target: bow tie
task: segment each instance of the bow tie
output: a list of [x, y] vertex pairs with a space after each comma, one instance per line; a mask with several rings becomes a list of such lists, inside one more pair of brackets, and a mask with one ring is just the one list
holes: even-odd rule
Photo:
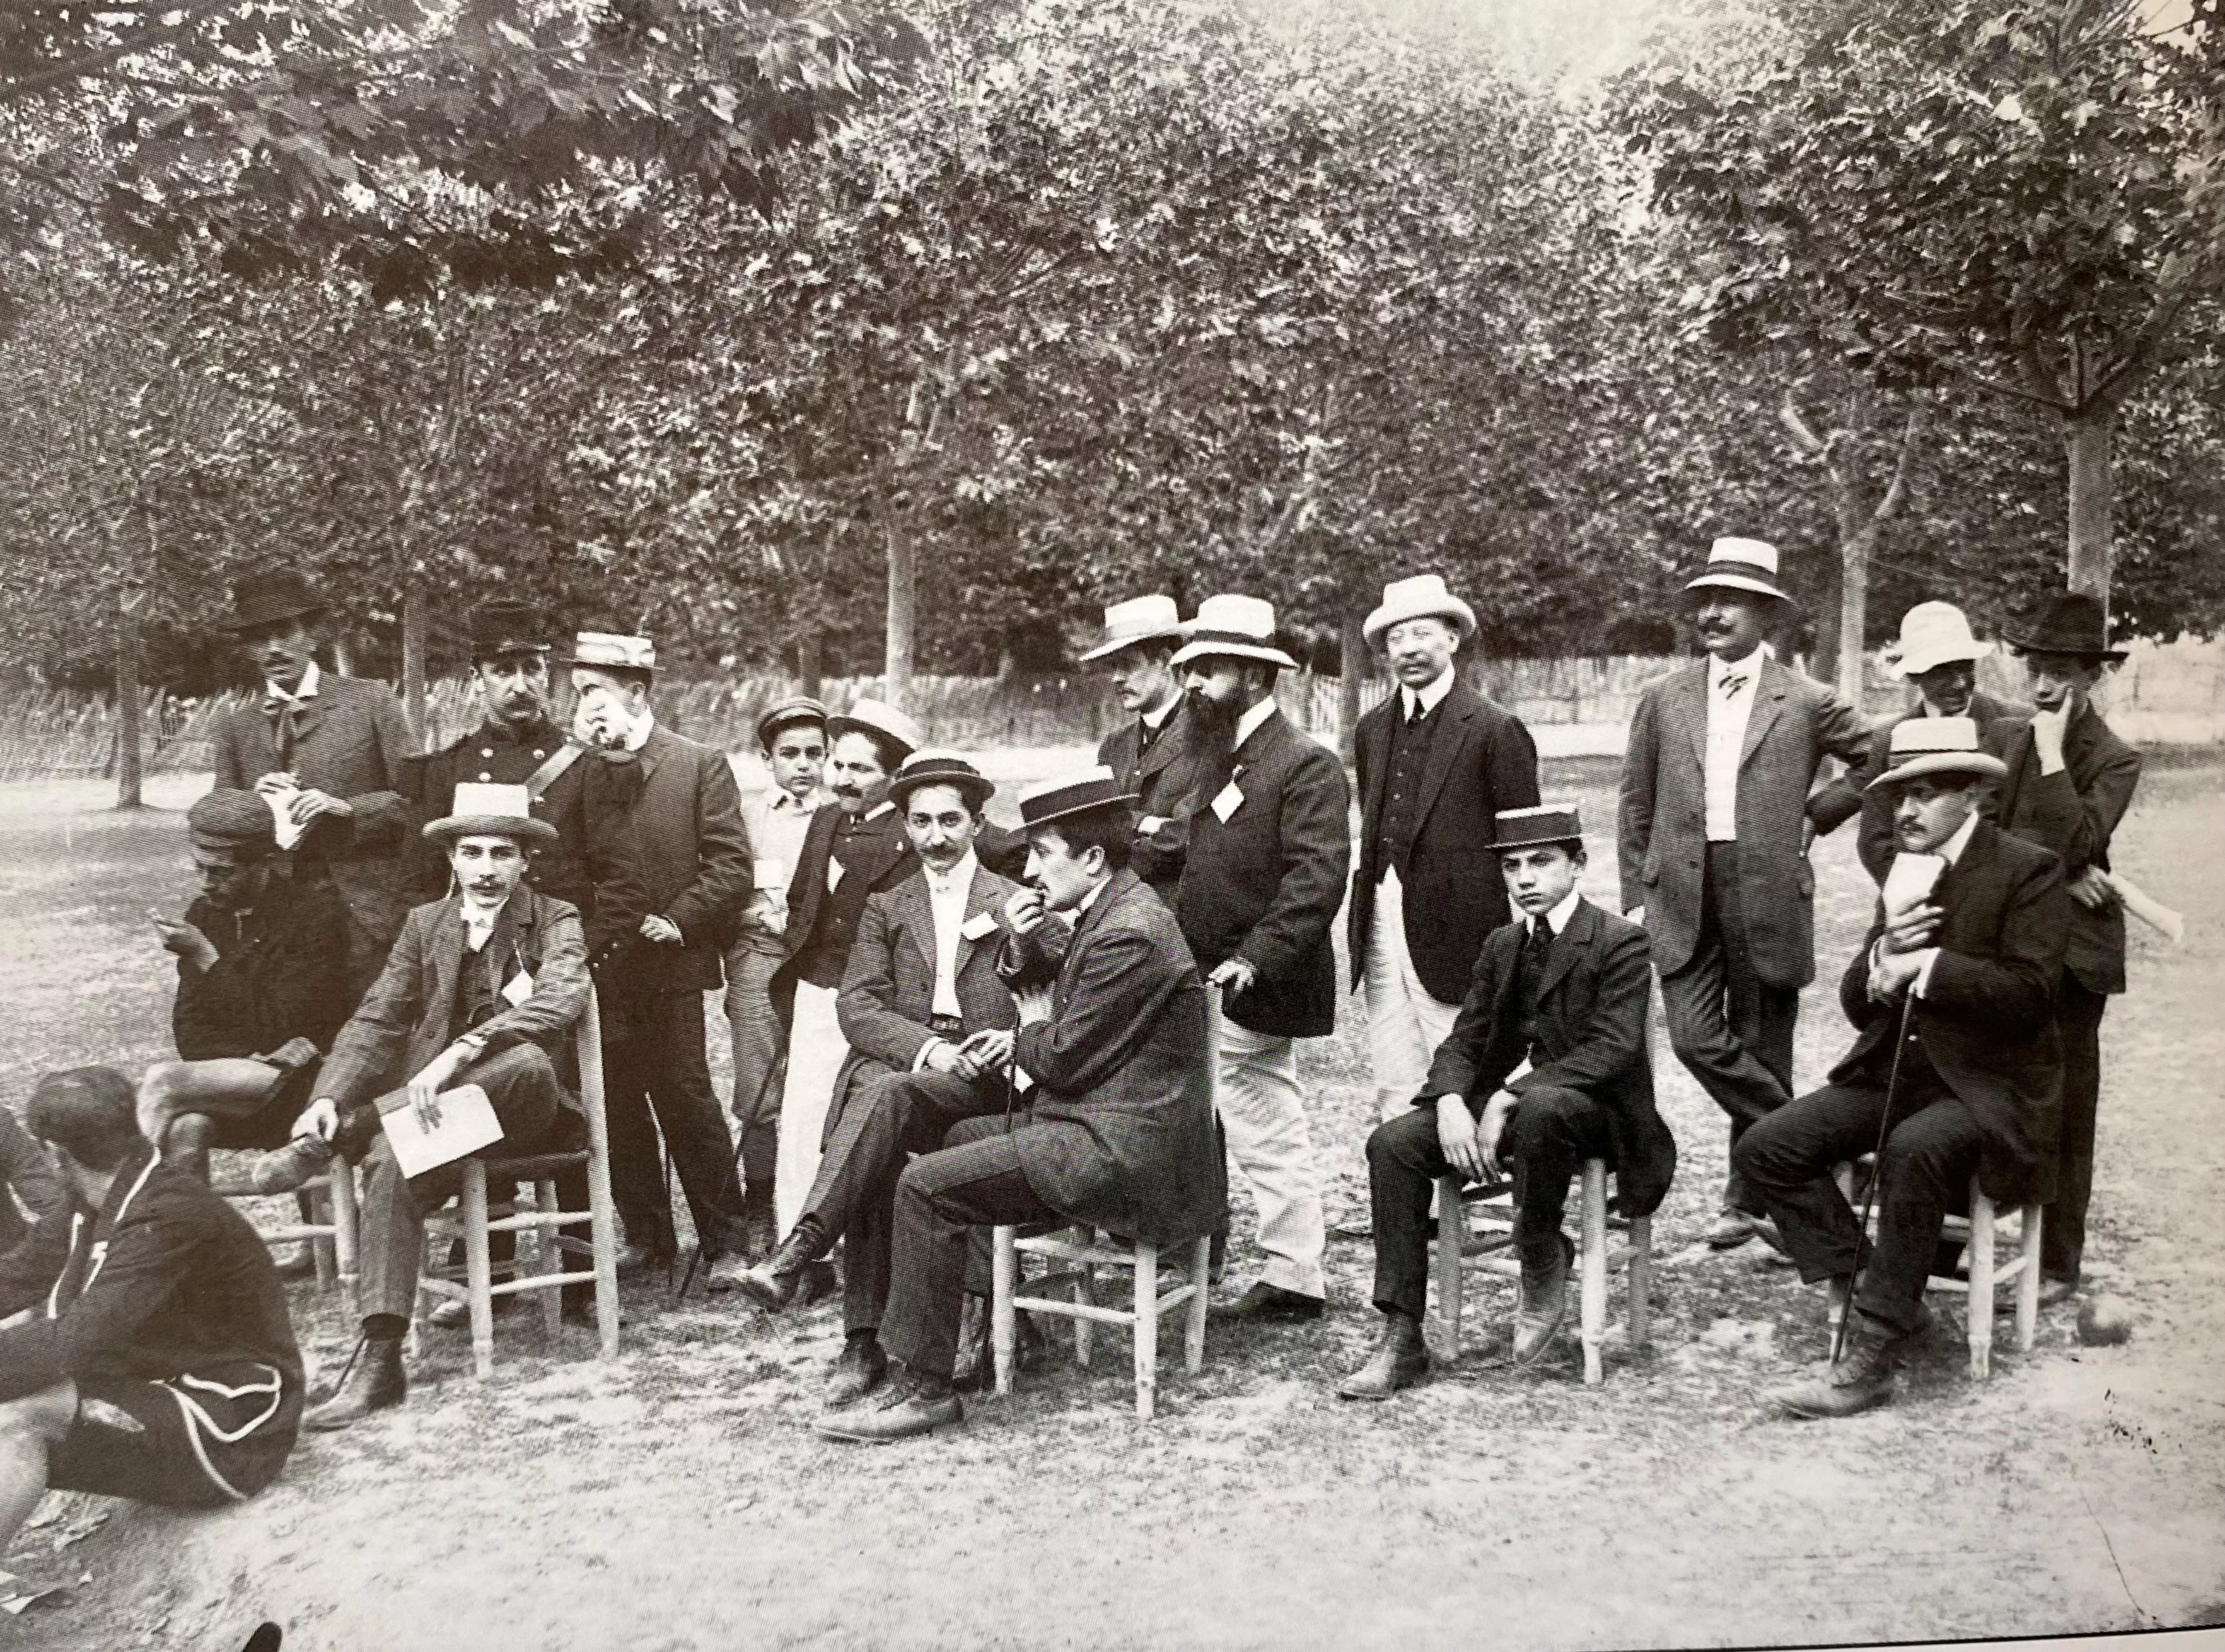
[[1745, 671], [1732, 671], [1725, 674], [1721, 681], [1720, 689], [1726, 699], [1733, 697], [1741, 690], [1750, 680], [1750, 674]]

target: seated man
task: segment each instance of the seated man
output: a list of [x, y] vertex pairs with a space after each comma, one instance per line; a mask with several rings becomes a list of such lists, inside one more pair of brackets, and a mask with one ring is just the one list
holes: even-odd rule
[[[576, 1103], [557, 1077], [566, 1041], [587, 1003], [589, 987], [582, 926], [575, 908], [523, 887], [527, 845], [552, 841], [555, 828], [530, 817], [524, 787], [466, 782], [456, 787], [456, 813], [423, 826], [427, 838], [447, 842], [457, 892], [409, 913], [383, 972], [339, 1036], [295, 1131], [307, 1155], [327, 1151], [347, 1112], [351, 1131], [364, 1130], [387, 1110], [376, 1101], [406, 1086], [406, 1104], [428, 1128], [440, 1123], [439, 1095], [465, 1084], [484, 1090], [503, 1134], [494, 1151], [507, 1156], [566, 1149], [582, 1138]], [[406, 1397], [401, 1345], [414, 1309], [424, 1245], [423, 1218], [456, 1193], [461, 1173], [454, 1162], [405, 1179], [383, 1129], [368, 1149], [360, 1210], [363, 1344], [339, 1391], [306, 1419], [311, 1429], [336, 1430]]]
[[180, 922], [151, 915], [166, 948], [177, 955], [178, 987], [173, 1011], [174, 1036], [181, 1060], [156, 1063], [140, 1079], [137, 1105], [142, 1130], [164, 1157], [206, 1180], [210, 1147], [269, 1149], [281, 1147], [310, 1094], [320, 1059], [354, 1005], [349, 975], [350, 921], [344, 899], [331, 882], [295, 877], [278, 852], [273, 813], [263, 798], [247, 790], [218, 789], [194, 801], [186, 816], [191, 851], [203, 888]]
[[844, 1239], [846, 1345], [827, 1387], [827, 1405], [838, 1409], [871, 1391], [886, 1369], [878, 1332], [887, 1297], [894, 1187], [910, 1154], [940, 1149], [951, 1125], [962, 1118], [1007, 1111], [1012, 1100], [1010, 1072], [1017, 1009], [996, 973], [998, 912], [1019, 887], [979, 865], [973, 846], [993, 785], [954, 752], [921, 751], [903, 762], [890, 791], [920, 867], [900, 884], [867, 898], [836, 1007], [850, 1053], [836, 1080], [826, 1145], [800, 1219], [769, 1262], [739, 1276], [738, 1287], [765, 1307], [777, 1311], [794, 1298], [808, 1269]]
[[0, 1553], [8, 1548], [46, 1490], [72, 1490], [181, 1508], [214, 1508], [250, 1497], [277, 1476], [295, 1441], [303, 1400], [303, 1372], [282, 1287], [265, 1245], [243, 1217], [193, 1176], [159, 1162], [139, 1131], [130, 1082], [110, 1068], [88, 1067], [45, 1075], [34, 1091], [26, 1117], [30, 1134], [51, 1146], [73, 1203], [72, 1218], [40, 1220], [20, 1246], [0, 1260], [0, 1316], [25, 1316], [0, 1331]]
[[[2010, 1203], [2044, 1197], [2055, 1136], [2061, 1062], [2053, 998], [2070, 915], [2060, 862], [2052, 853], [2002, 832], [1980, 816], [1986, 788], [2005, 765], [1983, 750], [1972, 718], [1940, 717], [1903, 721], [1892, 730], [1892, 766], [1870, 783], [1892, 792], [1901, 864], [1888, 872], [1877, 921], [1842, 978], [1840, 999], [1858, 1035], [1825, 1087], [1799, 1098], [1750, 1128], [1738, 1146], [1739, 1169], [1762, 1199], [1803, 1279], [1856, 1285], [1841, 1357], [1822, 1375], [1768, 1396], [1798, 1417], [1847, 1415], [1890, 1401], [1899, 1348], [1925, 1321], [1922, 1298], [1946, 1214], [1962, 1197], [1975, 1170], [1988, 1195]], [[1872, 1250], [1832, 1175], [1835, 1166], [1877, 1150], [1878, 1232]]]
[[[1102, 767], [1076, 778], [1048, 782], [1021, 796], [1030, 885], [1007, 901], [1005, 974], [1019, 1000], [1015, 1062], [1034, 1082], [1031, 1112], [1010, 1123], [989, 1117], [961, 1122], [941, 1149], [915, 1159], [897, 1179], [895, 1206], [892, 1281], [881, 1340], [904, 1368], [899, 1379], [819, 1421], [821, 1434], [843, 1440], [887, 1441], [958, 1421], [962, 1413], [952, 1383], [973, 1228], [1005, 1224], [1076, 1221], [1157, 1246], [1180, 1245], [1211, 1231], [1225, 1202], [1225, 1173], [1212, 1119], [1205, 989], [1171, 913], [1126, 866], [1135, 839], [1134, 798]], [[1074, 915], [1071, 939], [1044, 947], [1047, 910]]]
[[1588, 861], [1574, 806], [1549, 805], [1498, 812], [1493, 844], [1517, 917], [1486, 937], [1463, 1003], [1410, 1111], [1376, 1127], [1367, 1142], [1376, 1260], [1373, 1301], [1385, 1317], [1377, 1352], [1338, 1388], [1342, 1397], [1382, 1400], [1420, 1380], [1429, 1366], [1421, 1328], [1427, 1286], [1430, 1201], [1436, 1178], [1454, 1172], [1470, 1180], [1499, 1180], [1510, 1161], [1517, 1194], [1513, 1239], [1523, 1272], [1512, 1358], [1527, 1367], [1548, 1347], [1563, 1317], [1572, 1246], [1561, 1229], [1568, 1188], [1587, 1158], [1604, 1158], [1617, 1172], [1618, 1204], [1626, 1216], [1649, 1215], [1664, 1199], [1675, 1170], [1676, 1144], [1655, 1109], [1645, 1029], [1651, 987], [1649, 941], [1643, 928], [1583, 899], [1576, 883]]

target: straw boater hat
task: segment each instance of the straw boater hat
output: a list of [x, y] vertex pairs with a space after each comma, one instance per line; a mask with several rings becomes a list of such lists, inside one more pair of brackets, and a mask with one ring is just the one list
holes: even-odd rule
[[1024, 831], [1067, 818], [1118, 807], [1133, 807], [1140, 794], [1124, 789], [1118, 775], [1109, 767], [1099, 766], [1078, 774], [1053, 778], [1022, 791], [1018, 801]]
[[1495, 815], [1496, 839], [1487, 846], [1490, 852], [1499, 852], [1530, 847], [1572, 842], [1581, 845], [1583, 839], [1577, 805], [1571, 803], [1549, 804], [1499, 812]]
[[2106, 612], [2100, 600], [2084, 592], [2066, 592], [2055, 594], [2026, 630], [2009, 637], [2010, 645], [2021, 653], [2054, 654], [2116, 661], [2126, 659], [2127, 650], [2109, 645]]
[[829, 717], [827, 724], [830, 740], [847, 732], [862, 731], [875, 734], [900, 746], [899, 761], [919, 750], [923, 743], [923, 732], [916, 720], [886, 702], [869, 698], [855, 700], [846, 713]]
[[190, 845], [195, 850], [255, 854], [269, 853], [276, 849], [275, 816], [261, 794], [242, 789], [218, 788], [196, 801], [187, 810], [187, 821]]
[[1889, 786], [1926, 775], [1955, 773], [1998, 780], [2006, 775], [2005, 763], [1980, 749], [1976, 721], [1968, 717], [1910, 718], [1892, 726], [1889, 751], [1890, 767], [1869, 783], [1870, 788]]
[[1393, 627], [1407, 620], [1427, 617], [1441, 618], [1450, 623], [1463, 641], [1474, 635], [1477, 618], [1469, 604], [1449, 592], [1442, 575], [1431, 573], [1389, 582], [1385, 585], [1381, 604], [1363, 621], [1362, 632], [1370, 648], [1380, 646], [1384, 636]]
[[1081, 655], [1081, 663], [1090, 663], [1143, 642], [1180, 636], [1182, 628], [1176, 602], [1170, 595], [1152, 594], [1112, 604], [1105, 609], [1104, 638], [1098, 645]]
[[777, 701], [765, 711], [758, 720], [756, 729], [760, 745], [769, 750], [780, 730], [800, 724], [814, 724], [824, 731], [829, 720], [828, 708], [818, 699], [804, 695], [796, 695]]
[[1684, 585], [1686, 592], [1708, 588], [1733, 589], [1766, 596], [1788, 603], [1792, 599], [1778, 585], [1779, 555], [1775, 546], [1755, 539], [1724, 537], [1714, 541], [1704, 572]]
[[977, 813], [995, 790], [994, 784], [985, 776], [972, 762], [955, 751], [942, 750], [919, 750], [903, 761], [891, 788], [891, 794], [901, 809], [911, 792], [929, 785], [945, 785], [957, 789]]
[[234, 611], [226, 628], [236, 632], [295, 617], [323, 614], [326, 605], [313, 595], [301, 574], [289, 569], [266, 569], [244, 577], [233, 585]]
[[1914, 677], [1949, 662], [1973, 661], [1993, 653], [1993, 644], [1975, 640], [1960, 608], [1943, 601], [1929, 601], [1914, 605], [1904, 615], [1898, 639], [1883, 651], [1883, 661], [1892, 674], [1902, 678]]
[[657, 669], [654, 643], [646, 637], [621, 634], [584, 630], [578, 633], [567, 665], [597, 669], [616, 669], [651, 674]]
[[472, 611], [470, 619], [470, 644], [473, 661], [490, 660], [517, 653], [548, 654], [552, 647], [546, 623], [536, 605], [518, 597], [498, 596], [481, 603]]
[[1296, 668], [1296, 661], [1275, 645], [1275, 612], [1272, 604], [1260, 598], [1230, 593], [1208, 597], [1195, 617], [1182, 627], [1185, 642], [1170, 661], [1177, 667], [1200, 658], [1233, 658], [1261, 661], [1284, 668]]
[[468, 836], [504, 836], [524, 843], [544, 845], [555, 843], [559, 834], [551, 824], [530, 817], [531, 800], [526, 785], [460, 782], [455, 786], [451, 815], [425, 824], [422, 835], [435, 842]]

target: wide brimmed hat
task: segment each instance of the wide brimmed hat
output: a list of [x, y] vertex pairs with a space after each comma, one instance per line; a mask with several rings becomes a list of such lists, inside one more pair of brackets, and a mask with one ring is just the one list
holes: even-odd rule
[[554, 646], [544, 618], [536, 605], [519, 597], [497, 596], [476, 605], [470, 617], [470, 647], [475, 661], [523, 652], [548, 653]]
[[1119, 777], [1109, 767], [1099, 766], [1075, 775], [1055, 777], [1024, 790], [1018, 800], [1024, 831], [1077, 815], [1116, 807], [1133, 807], [1141, 794], [1124, 789]]
[[302, 575], [290, 569], [270, 569], [244, 576], [232, 585], [234, 611], [226, 626], [230, 630], [239, 631], [288, 619], [324, 613], [326, 604], [312, 594]]
[[1174, 655], [1171, 663], [1178, 667], [1200, 658], [1234, 658], [1257, 661], [1294, 670], [1297, 662], [1287, 653], [1274, 646], [1275, 613], [1272, 604], [1264, 599], [1227, 592], [1205, 598], [1196, 617], [1182, 628], [1185, 643]]
[[798, 724], [815, 724], [824, 731], [831, 718], [827, 706], [817, 698], [796, 694], [777, 701], [760, 715], [755, 726], [760, 746], [769, 750], [780, 730]]
[[880, 700], [868, 698], [854, 701], [846, 712], [827, 718], [827, 727], [830, 739], [852, 731], [869, 732], [897, 744], [900, 747], [899, 763], [923, 745], [923, 731], [916, 720], [900, 710]]
[[594, 669], [614, 669], [652, 674], [656, 668], [656, 650], [650, 638], [630, 635], [584, 630], [577, 633], [571, 654], [565, 661], [567, 665]]
[[1949, 662], [1973, 661], [1993, 653], [1994, 645], [1975, 639], [1964, 614], [1957, 606], [1940, 600], [1917, 604], [1903, 616], [1899, 637], [1883, 650], [1882, 658], [1888, 670], [1903, 678], [1915, 677]]
[[1389, 582], [1385, 585], [1381, 604], [1363, 620], [1363, 636], [1370, 647], [1379, 646], [1386, 631], [1406, 620], [1421, 617], [1438, 617], [1450, 622], [1463, 640], [1474, 635], [1476, 626], [1476, 617], [1468, 604], [1450, 593], [1442, 575], [1431, 573]]
[[557, 830], [549, 823], [530, 817], [531, 799], [526, 785], [480, 782], [460, 782], [455, 786], [451, 815], [427, 823], [421, 830], [427, 839], [437, 841], [472, 835], [505, 836], [523, 843], [548, 844], [557, 841]]
[[2045, 653], [2120, 661], [2127, 657], [2127, 650], [2109, 644], [2106, 611], [2100, 600], [2084, 592], [2065, 592], [2054, 594], [2027, 629], [2007, 638], [2012, 647], [2023, 653]]
[[986, 778], [971, 761], [955, 750], [929, 750], [916, 752], [903, 761], [891, 787], [891, 794], [901, 809], [912, 791], [929, 785], [947, 785], [957, 789], [977, 813], [994, 792], [994, 783]]
[[1685, 584], [1684, 591], [1713, 588], [1734, 589], [1770, 597], [1789, 603], [1792, 598], [1778, 585], [1779, 558], [1777, 548], [1767, 542], [1748, 538], [1722, 537], [1713, 541], [1705, 571]]
[[2005, 763], [1980, 749], [1977, 723], [1968, 717], [1918, 717], [1905, 719], [1892, 727], [1889, 748], [1889, 767], [1869, 783], [1869, 788], [1888, 786], [1930, 774], [1956, 773], [2000, 780], [2007, 774]]
[[1487, 849], [1494, 852], [1574, 841], [1581, 845], [1582, 835], [1578, 807], [1571, 803], [1543, 805], [1499, 812], [1495, 815], [1495, 838]]
[[270, 851], [276, 848], [276, 820], [271, 808], [260, 794], [237, 788], [217, 788], [196, 800], [186, 814], [190, 845], [201, 850]]
[[1174, 598], [1155, 593], [1112, 604], [1104, 610], [1104, 639], [1081, 656], [1081, 663], [1090, 663], [1142, 642], [1180, 636], [1183, 629]]

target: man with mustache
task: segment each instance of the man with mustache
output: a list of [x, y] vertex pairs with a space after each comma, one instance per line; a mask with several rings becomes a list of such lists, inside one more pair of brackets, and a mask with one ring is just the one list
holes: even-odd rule
[[357, 994], [376, 977], [409, 906], [405, 863], [409, 821], [403, 791], [404, 762], [418, 750], [393, 693], [385, 685], [326, 674], [316, 659], [325, 609], [297, 573], [276, 569], [250, 574], [235, 584], [231, 634], [264, 680], [263, 701], [220, 714], [212, 731], [216, 788], [253, 791], [265, 797], [278, 823], [278, 840], [297, 879], [330, 883], [349, 910], [349, 975]]
[[1130, 870], [1171, 905], [1185, 856], [1196, 767], [1195, 722], [1170, 659], [1180, 644], [1182, 627], [1176, 603], [1170, 596], [1154, 594], [1112, 604], [1106, 609], [1104, 637], [1081, 658], [1083, 664], [1101, 664], [1128, 718], [1101, 740], [1096, 760], [1120, 777], [1125, 788], [1138, 794], [1138, 835]]
[[[1776, 661], [1764, 636], [1793, 606], [1778, 582], [1777, 548], [1756, 539], [1717, 539], [1703, 572], [1687, 583], [1698, 638], [1708, 657], [1648, 684], [1632, 717], [1621, 782], [1619, 829], [1622, 906], [1649, 930], [1672, 1049], [1728, 1117], [1732, 1148], [1748, 1127], [1791, 1098], [1799, 990], [1814, 976], [1810, 793], [1827, 756], [1854, 767], [1867, 758], [1872, 741], [1865, 718], [1824, 687]], [[1719, 1216], [1706, 1237], [1717, 1250], [1735, 1247], [1752, 1237], [1760, 1206], [1741, 1180], [1734, 1153]]]

